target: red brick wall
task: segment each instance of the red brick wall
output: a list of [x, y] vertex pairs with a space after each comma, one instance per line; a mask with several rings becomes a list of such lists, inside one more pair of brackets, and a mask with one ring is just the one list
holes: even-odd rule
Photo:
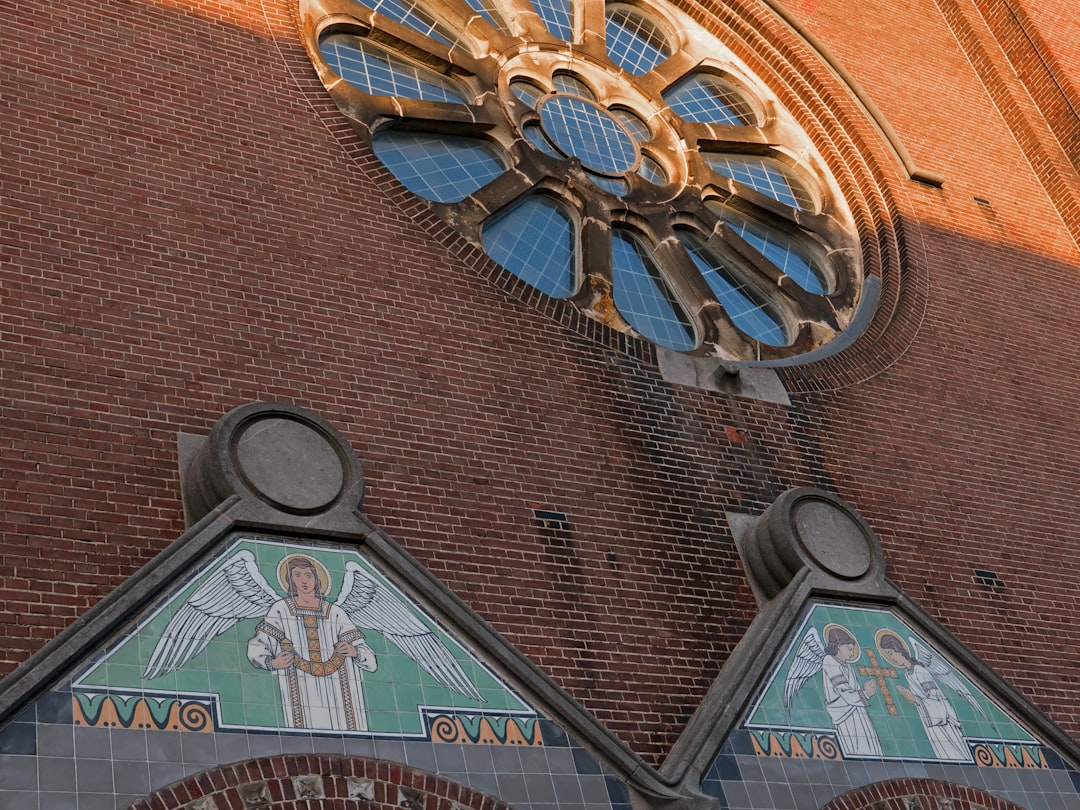
[[131, 810], [178, 810], [192, 806], [225, 809], [256, 807], [272, 810], [341, 810], [360, 806], [377, 810], [405, 807], [411, 810], [509, 810], [509, 806], [468, 787], [441, 777], [391, 762], [355, 757], [279, 755], [207, 770], [162, 789], [132, 806]]
[[956, 810], [1023, 810], [1019, 806], [977, 789], [933, 780], [921, 779], [901, 779], [877, 783], [870, 786], [849, 791], [826, 805], [822, 810], [935, 810], [946, 807]]
[[[70, 8], [28, 0], [8, 17], [0, 82], [5, 118], [0, 287], [0, 561], [5, 571], [0, 612], [5, 628], [0, 671], [9, 671], [182, 532], [175, 433], [204, 432], [229, 408], [249, 400], [284, 400], [315, 410], [344, 430], [364, 462], [369, 486], [365, 511], [647, 759], [660, 760], [756, 612], [727, 529], [726, 510], [757, 512], [787, 487], [810, 484], [833, 489], [859, 509], [882, 537], [896, 581], [1075, 735], [1080, 643], [1074, 600], [1080, 363], [1073, 343], [1080, 303], [1073, 194], [1060, 154], [1036, 154], [1051, 141], [1014, 77], [977, 76], [947, 17], [929, 0], [887, 5], [828, 0], [791, 5], [881, 108], [920, 166], [946, 176], [942, 190], [908, 182], [871, 123], [813, 53], [759, 4], [731, 5], [719, 25], [815, 136], [850, 195], [865, 195], [864, 242], [903, 257], [905, 284], [887, 279], [897, 318], [841, 360], [786, 375], [796, 400], [787, 408], [666, 385], [649, 362], [551, 320], [481, 276], [499, 273], [422, 210], [328, 114], [312, 75], [296, 80], [305, 61], [282, 4], [170, 3], [88, 0]], [[534, 507], [567, 512], [573, 540], [553, 544], [533, 524]], [[973, 582], [973, 568], [996, 570], [1005, 587], [989, 590]], [[987, 92], [995, 80], [1015, 110]], [[978, 11], [955, 0], [966, 20]], [[1018, 141], [1018, 121], [1034, 135]]]

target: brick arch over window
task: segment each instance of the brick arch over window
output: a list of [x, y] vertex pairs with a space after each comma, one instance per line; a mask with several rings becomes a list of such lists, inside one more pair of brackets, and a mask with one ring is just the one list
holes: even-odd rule
[[388, 761], [346, 756], [278, 755], [214, 768], [195, 774], [162, 789], [130, 806], [129, 810], [231, 810], [235, 808], [257, 807], [261, 810], [344, 810], [362, 807], [366, 810], [514, 810], [511, 806], [469, 787], [434, 774]]
[[852, 790], [836, 798], [824, 806], [821, 810], [1027, 810], [1021, 806], [997, 797], [976, 788], [933, 780], [907, 779], [898, 779], [880, 782]]

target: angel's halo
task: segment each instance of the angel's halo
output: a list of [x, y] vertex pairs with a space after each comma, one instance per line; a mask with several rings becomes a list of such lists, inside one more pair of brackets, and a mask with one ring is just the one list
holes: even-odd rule
[[914, 661], [915, 659], [909, 646], [900, 635], [894, 631], [887, 628], [882, 628], [875, 632], [875, 641], [877, 648], [884, 653], [884, 649], [882, 645], [883, 638], [890, 637], [895, 638], [897, 642], [901, 645], [907, 656], [910, 661]]
[[829, 642], [829, 635], [832, 630], [838, 629], [844, 633], [853, 640], [854, 652], [854, 657], [845, 663], [852, 664], [861, 659], [862, 651], [854, 634], [846, 627], [837, 623], [829, 623], [822, 630], [822, 638], [827, 649]]
[[325, 598], [329, 593], [332, 583], [329, 572], [325, 565], [311, 555], [299, 553], [293, 553], [282, 558], [277, 567], [277, 574], [278, 580], [287, 595], [291, 590], [288, 574], [288, 568], [290, 561], [297, 559], [303, 560], [311, 564], [318, 576], [321, 592]]

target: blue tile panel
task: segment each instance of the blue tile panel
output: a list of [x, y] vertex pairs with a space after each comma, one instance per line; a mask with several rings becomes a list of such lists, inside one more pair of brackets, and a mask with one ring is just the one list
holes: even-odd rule
[[679, 237], [688, 253], [733, 323], [747, 335], [765, 344], [776, 346], [785, 345], [788, 341], [780, 321], [774, 317], [765, 305], [754, 300], [755, 292], [751, 286], [738, 281], [732, 272], [709, 250], [701, 239], [686, 231], [679, 231]]
[[706, 152], [702, 154], [710, 168], [722, 175], [792, 208], [813, 212], [817, 205], [810, 193], [802, 184], [793, 171], [776, 159], [765, 157], [710, 153]]
[[565, 42], [570, 43], [574, 42], [573, 29], [573, 14], [571, 0], [532, 0], [532, 4], [548, 30], [553, 36]]
[[220, 764], [282, 754], [320, 754], [358, 756], [390, 760], [442, 775], [494, 796], [523, 810], [630, 810], [627, 788], [580, 746], [549, 720], [539, 720], [538, 745], [453, 743], [327, 733], [219, 731], [198, 732], [74, 725], [71, 714], [56, 713], [55, 704], [72, 706], [72, 692], [66, 688], [42, 697], [29, 719], [11, 725], [0, 734], [0, 746], [17, 739], [26, 752], [18, 753], [5, 749], [0, 755], [0, 807], [6, 809], [59, 810], [63, 808], [117, 810], [175, 781]]
[[719, 800], [721, 810], [816, 810], [833, 799], [853, 789], [877, 782], [902, 778], [931, 779], [973, 787], [1001, 797], [1031, 810], [1053, 810], [1080, 807], [1080, 774], [1067, 766], [1049, 748], [1041, 747], [1040, 765], [1036, 767], [1018, 767], [1002, 763], [991, 766], [971, 764], [873, 760], [813, 759], [800, 756], [762, 756], [754, 744], [749, 731], [739, 730], [724, 746], [702, 781], [702, 792]]
[[447, 45], [452, 45], [452, 37], [446, 28], [442, 25], [425, 9], [419, 3], [406, 0], [368, 0], [365, 4], [374, 10], [421, 33]]
[[728, 82], [713, 74], [700, 72], [692, 74], [664, 92], [663, 97], [673, 111], [686, 121], [738, 126], [752, 126], [756, 124], [757, 115], [746, 97]]

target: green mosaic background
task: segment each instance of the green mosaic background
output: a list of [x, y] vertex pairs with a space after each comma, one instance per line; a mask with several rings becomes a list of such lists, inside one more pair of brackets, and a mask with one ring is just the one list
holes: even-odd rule
[[[851, 632], [858, 642], [862, 654], [853, 667], [872, 665], [866, 649], [874, 650], [879, 667], [890, 666], [876, 647], [875, 633], [882, 628], [894, 631], [906, 642], [912, 636], [947, 663], [960, 677], [988, 717], [982, 717], [959, 695], [939, 683], [942, 691], [953, 707], [962, 725], [965, 738], [971, 741], [1037, 743], [1035, 739], [934, 647], [889, 610], [820, 603], [812, 606], [792, 637], [785, 651], [753, 705], [744, 724], [745, 728], [764, 731], [834, 733], [833, 723], [825, 709], [821, 673], [812, 676], [794, 697], [789, 708], [782, 706], [785, 680], [807, 629], [812, 625], [821, 633], [829, 623], [839, 624]], [[902, 670], [897, 670], [898, 679], [886, 678], [898, 715], [890, 715], [880, 690], [871, 701], [869, 712], [881, 743], [884, 756], [910, 759], [937, 760], [915, 706], [901, 696], [895, 687], [906, 683]], [[863, 683], [869, 676], [859, 674], [859, 682]]]
[[282, 708], [276, 675], [253, 667], [246, 657], [247, 643], [260, 619], [243, 620], [221, 634], [200, 654], [176, 671], [147, 681], [141, 674], [171, 616], [208, 576], [241, 549], [252, 551], [260, 569], [272, 587], [278, 590], [277, 565], [286, 554], [303, 553], [320, 561], [330, 573], [331, 585], [327, 598], [333, 601], [341, 589], [346, 561], [353, 560], [405, 602], [443, 641], [486, 701], [480, 704], [439, 684], [381, 634], [363, 629], [368, 644], [377, 656], [378, 670], [362, 675], [369, 732], [410, 735], [424, 733], [418, 706], [435, 706], [472, 716], [478, 712], [537, 716], [535, 712], [482, 666], [373, 566], [354, 550], [244, 537], [230, 544], [177, 591], [146, 613], [153, 618], [143, 620], [74, 681], [73, 690], [147, 693], [158, 696], [217, 695], [220, 704], [221, 722], [228, 727], [282, 728]]

